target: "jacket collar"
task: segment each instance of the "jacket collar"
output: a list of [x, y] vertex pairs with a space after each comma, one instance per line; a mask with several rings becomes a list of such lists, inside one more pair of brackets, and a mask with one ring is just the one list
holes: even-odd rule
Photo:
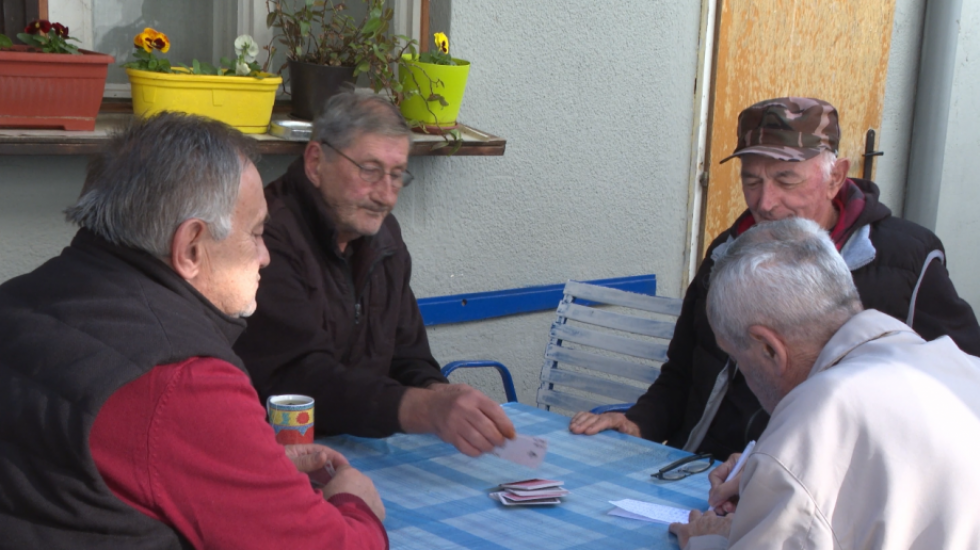
[[195, 304], [214, 326], [227, 340], [230, 347], [238, 338], [247, 326], [245, 320], [228, 316], [217, 308], [209, 300], [175, 272], [172, 268], [159, 259], [144, 251], [129, 247], [112, 243], [93, 232], [84, 228], [79, 230], [71, 243], [71, 247], [84, 253], [102, 256], [107, 255], [124, 263], [191, 304]]
[[898, 334], [907, 333], [918, 338], [917, 334], [908, 326], [900, 321], [886, 314], [869, 308], [854, 316], [849, 320], [836, 332], [822, 349], [810, 371], [808, 379], [840, 362], [855, 349], [871, 341]]
[[[296, 196], [298, 200], [294, 207], [312, 231], [312, 235], [321, 250], [328, 251], [337, 259], [346, 261], [337, 244], [337, 228], [330, 215], [329, 208], [319, 191], [306, 176], [303, 156], [292, 163], [286, 173], [285, 182]], [[378, 233], [373, 236], [363, 236], [349, 243], [358, 259], [370, 264], [378, 257], [389, 255], [396, 247], [396, 242], [387, 224], [383, 223]]]

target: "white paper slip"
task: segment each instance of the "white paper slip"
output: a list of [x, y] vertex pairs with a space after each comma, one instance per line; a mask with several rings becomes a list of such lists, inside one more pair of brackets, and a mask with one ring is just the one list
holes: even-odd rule
[[616, 508], [607, 514], [612, 515], [647, 521], [665, 523], [687, 523], [689, 518], [690, 510], [630, 499], [609, 502], [618, 508]]
[[512, 440], [506, 440], [503, 446], [495, 448], [489, 453], [500, 458], [533, 468], [537, 468], [543, 463], [547, 450], [548, 445], [547, 440], [537, 437], [518, 435]]

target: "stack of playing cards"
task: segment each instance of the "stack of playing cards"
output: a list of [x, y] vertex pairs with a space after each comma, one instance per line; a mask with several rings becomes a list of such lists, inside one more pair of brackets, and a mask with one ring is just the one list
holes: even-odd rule
[[563, 488], [563, 481], [539, 479], [530, 479], [502, 484], [498, 487], [503, 491], [493, 492], [488, 495], [495, 500], [499, 500], [504, 506], [547, 505], [553, 505], [562, 503], [560, 498], [569, 495], [569, 491]]

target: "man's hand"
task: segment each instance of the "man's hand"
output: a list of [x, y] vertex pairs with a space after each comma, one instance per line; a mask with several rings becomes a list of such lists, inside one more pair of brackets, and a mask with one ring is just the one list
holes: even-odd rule
[[340, 453], [326, 446], [317, 444], [294, 444], [285, 446], [285, 454], [294, 464], [298, 471], [307, 474], [317, 487], [328, 484], [332, 477], [325, 468], [329, 463], [331, 470], [335, 470], [342, 466], [350, 465], [345, 457]]
[[703, 514], [697, 510], [691, 510], [689, 517], [689, 523], [685, 524], [679, 523], [673, 523], [669, 525], [669, 531], [677, 536], [679, 547], [683, 550], [687, 545], [690, 538], [696, 536], [717, 534], [728, 537], [730, 532], [732, 520], [731, 516], [720, 517], [710, 511]]
[[285, 446], [285, 454], [294, 464], [299, 472], [305, 473], [309, 473], [323, 468], [328, 462], [336, 469], [344, 465], [350, 464], [342, 454], [326, 446], [318, 444], [294, 444]]
[[724, 514], [729, 514], [735, 512], [739, 494], [739, 487], [741, 476], [741, 471], [730, 481], [726, 483], [725, 480], [734, 467], [742, 453], [734, 453], [729, 458], [710, 473], [708, 477], [711, 487], [708, 500], [711, 509]]
[[597, 415], [586, 411], [583, 411], [576, 414], [570, 422], [569, 429], [572, 433], [577, 434], [594, 435], [604, 430], [613, 429], [626, 434], [637, 437], [641, 437], [640, 430], [637, 424], [631, 421], [622, 413], [614, 412], [610, 412]]
[[372, 482], [367, 476], [350, 466], [346, 464], [336, 468], [336, 474], [333, 478], [322, 490], [324, 498], [328, 499], [337, 494], [346, 493], [359, 497], [364, 501], [379, 520], [383, 521], [386, 515], [384, 506], [377, 491]]
[[399, 421], [403, 430], [409, 433], [433, 433], [468, 456], [477, 456], [503, 444], [506, 439], [517, 437], [513, 424], [498, 404], [477, 390], [465, 384], [434, 384], [427, 389], [410, 388], [406, 391], [399, 409]]

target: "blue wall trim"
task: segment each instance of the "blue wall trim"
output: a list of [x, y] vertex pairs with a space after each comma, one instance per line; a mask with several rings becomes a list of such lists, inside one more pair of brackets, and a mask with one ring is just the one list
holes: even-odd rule
[[[474, 321], [495, 318], [510, 315], [556, 309], [563, 296], [564, 283], [550, 285], [476, 293], [431, 297], [417, 300], [426, 326]], [[642, 294], [656, 295], [656, 274], [584, 281], [588, 283], [605, 286]]]

